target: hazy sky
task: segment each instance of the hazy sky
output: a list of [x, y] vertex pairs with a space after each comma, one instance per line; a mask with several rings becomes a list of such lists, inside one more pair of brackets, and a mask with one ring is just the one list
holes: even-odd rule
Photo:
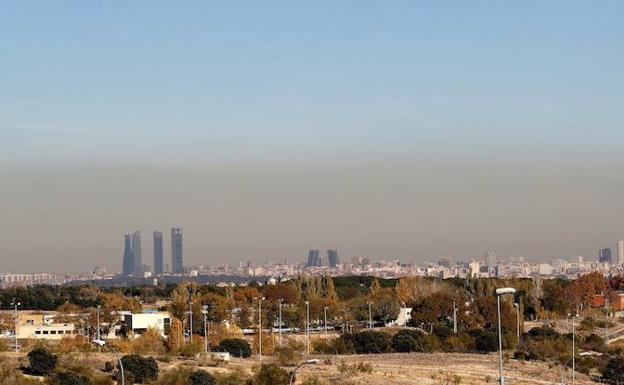
[[611, 246], [624, 237], [624, 3], [620, 1], [524, 1], [515, 3], [495, 1], [355, 1], [300, 2], [22, 1], [3, 4], [0, 10], [0, 271], [82, 271], [97, 265], [120, 270], [124, 232], [142, 230], [144, 259], [151, 264], [151, 232], [156, 229], [166, 232], [165, 257], [170, 262], [169, 227], [184, 227], [185, 264], [288, 259], [303, 261], [309, 248], [338, 248], [342, 259], [360, 255], [416, 261], [479, 256], [491, 248], [502, 256], [521, 255], [538, 259], [576, 255], [596, 256], [598, 248]]

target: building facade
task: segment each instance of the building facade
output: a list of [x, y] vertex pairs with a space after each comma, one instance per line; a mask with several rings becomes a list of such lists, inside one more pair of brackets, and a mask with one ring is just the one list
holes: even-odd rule
[[336, 249], [329, 249], [328, 251], [327, 249], [328, 261], [329, 266], [333, 268], [340, 264], [339, 259], [338, 253]]
[[604, 248], [599, 250], [599, 262], [604, 263], [611, 263], [612, 261], [612, 256], [611, 249], [609, 248]]
[[153, 234], [153, 242], [154, 266], [153, 270], [154, 274], [159, 275], [163, 274], [164, 270], [163, 269], [163, 233], [156, 230]]
[[132, 236], [132, 252], [134, 260], [134, 276], [141, 277], [143, 272], [142, 254], [141, 247], [141, 235], [140, 231], [135, 231]]
[[317, 266], [321, 266], [321, 263], [319, 250], [315, 249], [310, 249], [308, 255], [307, 265], [308, 267]]
[[132, 275], [134, 272], [135, 264], [133, 255], [132, 250], [132, 234], [126, 234], [125, 237], [124, 248], [122, 268], [122, 274], [126, 276]]
[[172, 273], [177, 274], [181, 274], [184, 272], [183, 261], [183, 245], [182, 228], [172, 228], [171, 233], [172, 260]]

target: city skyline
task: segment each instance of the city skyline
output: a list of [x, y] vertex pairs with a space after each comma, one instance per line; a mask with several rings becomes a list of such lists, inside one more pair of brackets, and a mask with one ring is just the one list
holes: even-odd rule
[[442, 256], [480, 257], [490, 248], [500, 256], [522, 255], [534, 259], [595, 256], [599, 248], [610, 247], [616, 259], [618, 240], [624, 238], [623, 174], [624, 112], [621, 93], [624, 88], [624, 2], [551, 2], [419, 2], [261, 3], [243, 1], [228, 3], [201, 2], [183, 6], [166, 2], [122, 4], [11, 3], [0, 15], [5, 57], [0, 63], [3, 79], [0, 103], [0, 264], [8, 271], [84, 271], [101, 264], [122, 271], [120, 236], [126, 229], [142, 229], [141, 265], [153, 263], [150, 234], [184, 223], [184, 263], [190, 264], [291, 258], [304, 261], [308, 250], [337, 248], [345, 258], [356, 255], [418, 262]]

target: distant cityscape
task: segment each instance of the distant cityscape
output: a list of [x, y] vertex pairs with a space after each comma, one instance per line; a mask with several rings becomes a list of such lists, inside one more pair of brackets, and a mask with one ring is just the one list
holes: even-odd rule
[[492, 250], [486, 251], [481, 258], [463, 259], [454, 260], [449, 257], [441, 257], [436, 261], [417, 263], [408, 263], [397, 260], [373, 260], [369, 257], [355, 256], [348, 262], [341, 260], [337, 249], [328, 249], [324, 254], [318, 249], [309, 249], [306, 261], [294, 262], [284, 260], [277, 262], [260, 263], [249, 261], [239, 261], [234, 264], [226, 263], [215, 265], [204, 264], [185, 266], [183, 255], [183, 229], [175, 226], [171, 231], [170, 241], [171, 245], [170, 264], [165, 263], [162, 231], [153, 231], [153, 266], [144, 263], [141, 245], [141, 234], [139, 230], [124, 235], [121, 272], [110, 272], [104, 267], [95, 267], [92, 271], [74, 274], [49, 272], [29, 273], [0, 272], [0, 287], [25, 286], [40, 284], [56, 285], [84, 281], [122, 280], [128, 278], [157, 283], [159, 278], [173, 277], [191, 279], [202, 277], [215, 283], [230, 284], [248, 282], [260, 277], [272, 281], [284, 280], [300, 274], [341, 276], [368, 275], [380, 278], [399, 278], [405, 276], [415, 276], [447, 278], [555, 278], [559, 277], [572, 279], [586, 273], [597, 272], [607, 276], [624, 272], [624, 240], [617, 242], [615, 254], [610, 247], [599, 248], [597, 257], [573, 256], [566, 259], [556, 259], [551, 262], [540, 262], [528, 261], [521, 256], [502, 259]]

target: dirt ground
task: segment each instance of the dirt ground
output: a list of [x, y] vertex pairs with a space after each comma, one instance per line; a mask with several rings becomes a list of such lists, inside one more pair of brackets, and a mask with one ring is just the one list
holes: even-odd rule
[[[305, 366], [300, 369], [297, 384], [311, 377], [315, 377], [329, 384], [372, 385], [461, 385], [496, 384], [498, 376], [498, 356], [493, 354], [417, 353], [404, 354], [395, 353], [375, 355], [322, 356], [312, 356], [321, 360], [320, 364], [312, 366]], [[530, 384], [551, 385], [561, 383], [561, 366], [550, 366], [546, 363], [509, 360], [504, 364], [506, 383], [515, 385]], [[254, 366], [258, 366], [258, 357], [247, 359], [233, 359], [229, 362], [218, 365], [204, 360], [176, 360], [169, 362], [159, 362], [159, 368], [163, 372], [180, 365], [200, 367], [212, 373], [226, 373], [230, 371], [241, 371], [250, 373]], [[104, 353], [92, 353], [79, 358], [87, 365], [95, 367], [103, 367], [105, 361], [114, 360], [114, 356]], [[345, 369], [361, 363], [368, 364], [373, 371], [367, 373]], [[576, 384], [583, 385], [596, 384], [585, 375], [576, 373]], [[7, 359], [15, 362], [19, 359], [24, 360], [23, 355], [17, 356], [12, 353], [2, 353], [0, 360]], [[565, 383], [571, 383], [571, 372], [566, 370], [564, 377]], [[271, 357], [265, 357], [263, 362], [272, 362]]]

